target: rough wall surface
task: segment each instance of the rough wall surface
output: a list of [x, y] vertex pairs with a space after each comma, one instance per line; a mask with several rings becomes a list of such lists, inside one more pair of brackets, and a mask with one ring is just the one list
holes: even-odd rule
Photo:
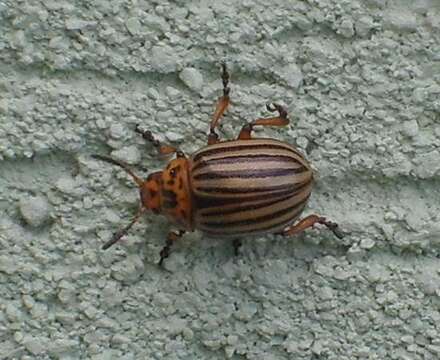
[[[343, 359], [438, 359], [440, 355], [440, 152], [440, 4], [438, 0], [183, 1], [13, 1], [1, 0], [0, 13], [0, 358], [12, 359]], [[221, 93], [218, 60], [227, 60], [231, 74], [232, 105], [223, 122], [221, 136], [234, 138], [244, 122], [266, 114], [264, 104], [275, 100], [287, 105], [292, 121], [288, 128], [256, 131], [290, 142], [304, 151], [320, 175], [308, 209], [336, 220], [348, 235], [339, 241], [324, 229], [311, 230], [295, 238], [283, 239], [272, 236], [244, 241], [241, 255], [234, 258], [231, 243], [204, 238], [199, 232], [185, 236], [165, 264], [167, 272], [155, 266], [169, 226], [161, 217], [147, 216], [119, 245], [104, 252], [99, 248], [115, 230], [127, 224], [137, 208], [137, 192], [124, 172], [90, 158], [92, 153], [111, 154], [132, 164], [141, 175], [165, 165], [133, 130], [136, 122], [189, 154], [204, 145], [214, 102]]]

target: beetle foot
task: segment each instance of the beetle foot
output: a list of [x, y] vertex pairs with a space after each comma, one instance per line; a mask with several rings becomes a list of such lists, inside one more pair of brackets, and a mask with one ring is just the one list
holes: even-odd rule
[[242, 243], [241, 239], [234, 239], [233, 241], [234, 255], [237, 256], [238, 256], [240, 251], [239, 251], [242, 245]]
[[145, 140], [152, 143], [155, 147], [159, 147], [160, 146], [160, 142], [156, 139], [154, 137], [151, 131], [149, 130], [145, 130], [141, 129], [139, 124], [136, 124], [135, 131], [136, 132], [140, 134]]
[[226, 63], [223, 61], [222, 63], [221, 61], [222, 73], [221, 75], [223, 87], [223, 93], [224, 97], [228, 97], [228, 96], [230, 92], [230, 88], [228, 87], [229, 79], [230, 77], [228, 72], [227, 69]]
[[330, 223], [326, 225], [333, 233], [338, 239], [342, 239], [344, 238], [344, 234], [339, 228], [338, 224], [332, 222], [328, 222]]
[[286, 108], [281, 105], [277, 103], [270, 103], [266, 104], [267, 111], [273, 112], [277, 111], [279, 113], [279, 117], [285, 119], [287, 118], [287, 112]]
[[174, 242], [180, 238], [182, 237], [185, 232], [184, 230], [178, 230], [177, 232], [171, 231], [168, 234], [167, 239], [165, 245], [160, 252], [160, 259], [158, 263], [158, 264], [161, 268], [164, 260], [164, 259], [169, 257], [171, 248]]
[[170, 246], [166, 245], [160, 252], [160, 259], [158, 263], [159, 268], [160, 267], [163, 267], [163, 263], [164, 259], [168, 258], [170, 254]]
[[343, 232], [340, 230], [338, 224], [334, 222], [328, 220], [324, 217], [319, 217], [317, 221], [319, 223], [326, 226], [328, 229], [332, 231], [335, 236], [339, 239], [342, 239], [344, 236]]

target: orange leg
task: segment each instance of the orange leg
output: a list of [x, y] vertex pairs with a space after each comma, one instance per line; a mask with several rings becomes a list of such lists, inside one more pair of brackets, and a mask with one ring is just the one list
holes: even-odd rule
[[184, 235], [185, 231], [181, 230], [180, 230], [176, 232], [170, 231], [168, 234], [165, 246], [163, 248], [160, 252], [160, 259], [158, 263], [159, 266], [162, 266], [163, 262], [165, 258], [169, 257], [170, 252], [172, 244], [175, 242]]
[[265, 126], [286, 126], [289, 122], [286, 109], [280, 105], [275, 103], [271, 105], [266, 105], [267, 109], [272, 112], [277, 111], [279, 114], [279, 116], [267, 118], [260, 118], [253, 121], [243, 126], [238, 137], [239, 140], [246, 140], [251, 139], [251, 134], [254, 126], [258, 125]]
[[222, 62], [222, 74], [221, 76], [223, 84], [223, 96], [218, 100], [215, 111], [212, 118], [210, 125], [210, 132], [208, 136], [208, 145], [210, 145], [218, 142], [218, 135], [215, 131], [215, 128], [218, 127], [220, 119], [228, 107], [230, 102], [229, 94], [231, 89], [228, 86], [229, 78], [229, 74], [227, 71], [226, 64]]
[[135, 130], [137, 133], [141, 134], [144, 139], [152, 144], [158, 151], [161, 155], [167, 155], [171, 154], [176, 153], [178, 157], [182, 157], [185, 155], [175, 147], [170, 145], [164, 145], [159, 142], [153, 135], [151, 131], [147, 130], [144, 130], [140, 129], [139, 124], [137, 124]]
[[326, 220], [326, 218], [315, 215], [310, 215], [300, 221], [296, 224], [292, 225], [283, 231], [282, 234], [285, 236], [291, 236], [299, 233], [312, 226], [317, 223], [324, 225], [333, 232], [333, 233], [337, 238], [342, 239], [344, 235], [339, 229], [337, 224], [333, 222]]

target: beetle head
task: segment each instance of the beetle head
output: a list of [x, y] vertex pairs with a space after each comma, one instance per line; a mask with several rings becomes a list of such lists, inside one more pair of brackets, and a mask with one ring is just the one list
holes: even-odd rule
[[161, 176], [162, 172], [156, 172], [151, 174], [144, 180], [133, 173], [127, 164], [123, 162], [107, 156], [99, 155], [92, 155], [92, 157], [121, 167], [126, 173], [130, 175], [139, 188], [141, 204], [137, 213], [130, 223], [123, 229], [115, 233], [109, 241], [103, 245], [103, 249], [107, 249], [115, 243], [128, 232], [129, 229], [138, 221], [140, 217], [147, 209], [151, 210], [155, 213], [160, 213], [160, 198], [162, 183]]
[[121, 161], [107, 156], [101, 155], [92, 155], [92, 157], [100, 160], [108, 162], [112, 164], [120, 167], [128, 174], [129, 174], [134, 181], [137, 185], [139, 189], [140, 194], [141, 206], [147, 209], [152, 210], [156, 214], [160, 212], [160, 197], [162, 186], [162, 171], [151, 173], [145, 180], [134, 174], [131, 170], [127, 164]]

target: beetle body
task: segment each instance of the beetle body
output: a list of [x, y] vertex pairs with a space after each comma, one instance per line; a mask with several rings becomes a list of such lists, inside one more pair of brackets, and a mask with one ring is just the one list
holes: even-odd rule
[[199, 230], [209, 235], [234, 238], [267, 233], [276, 233], [289, 236], [300, 232], [316, 223], [326, 225], [337, 237], [342, 238], [336, 224], [316, 215], [311, 215], [293, 225], [302, 212], [310, 196], [313, 185], [313, 172], [308, 162], [298, 150], [285, 142], [266, 138], [252, 138], [251, 133], [254, 126], [283, 126], [288, 124], [287, 113], [284, 108], [276, 104], [267, 109], [271, 111], [278, 111], [279, 116], [255, 120], [243, 126], [237, 140], [219, 141], [215, 130], [221, 117], [229, 104], [228, 74], [224, 65], [222, 76], [224, 89], [211, 122], [208, 145], [188, 157], [174, 147], [161, 145], [150, 132], [135, 128], [147, 140], [153, 143], [162, 154], [177, 153], [177, 157], [169, 162], [165, 169], [151, 174], [144, 181], [133, 174], [126, 164], [114, 159], [98, 155], [94, 157], [120, 166], [133, 177], [140, 190], [141, 206], [133, 221], [103, 246], [108, 248], [121, 238], [146, 210], [165, 215], [179, 232], [169, 232], [165, 247], [161, 251], [160, 264], [168, 256], [172, 243], [187, 231]]
[[187, 159], [182, 158], [171, 161], [165, 170], [149, 178], [146, 182], [154, 182], [154, 186], [147, 186], [148, 196], [142, 196], [144, 206], [156, 213], [162, 213], [181, 229], [188, 231], [200, 230], [208, 234], [218, 236], [256, 235], [280, 231], [299, 216], [304, 208], [312, 190], [313, 175], [309, 164], [295, 148], [283, 142], [271, 139], [251, 139], [220, 142], [201, 149]]

